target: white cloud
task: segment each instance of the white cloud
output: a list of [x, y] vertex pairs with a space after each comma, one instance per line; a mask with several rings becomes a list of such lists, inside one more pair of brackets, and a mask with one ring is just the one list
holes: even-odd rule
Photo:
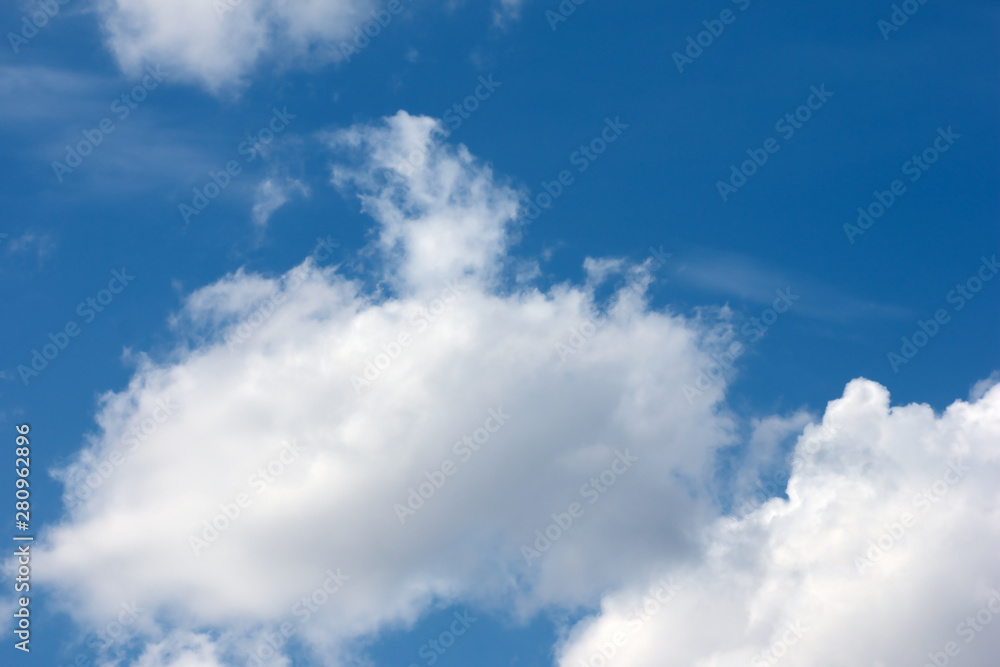
[[[788, 488], [789, 500], [773, 499], [743, 520], [720, 518], [707, 533], [703, 559], [695, 566], [664, 568], [646, 582], [604, 598], [601, 614], [578, 625], [559, 656], [561, 667], [587, 665], [619, 631], [624, 642], [615, 652], [614, 664], [623, 667], [659, 667], [668, 655], [671, 662], [700, 667], [757, 666], [780, 664], [819, 667], [843, 665], [923, 665], [955, 641], [962, 665], [992, 665], [1000, 647], [1000, 569], [996, 556], [1000, 547], [1000, 497], [996, 494], [1000, 472], [1000, 389], [994, 388], [974, 404], [957, 401], [940, 417], [923, 404], [890, 408], [888, 391], [873, 382], [858, 380], [849, 384], [842, 398], [829, 404], [823, 423], [836, 423], [832, 437], [812, 455], [803, 449], [818, 427], [809, 427], [799, 441], [796, 464]], [[658, 609], [651, 601], [642, 617], [633, 613], [648, 585], [670, 577], [683, 588]], [[991, 626], [978, 633], [966, 619], [984, 609], [994, 595]]]
[[482, 285], [490, 284], [497, 276], [508, 241], [508, 227], [518, 213], [519, 197], [512, 188], [496, 182], [490, 168], [476, 161], [463, 145], [453, 149], [437, 140], [446, 132], [438, 122], [426, 117], [413, 117], [401, 111], [380, 126], [356, 126], [330, 135], [330, 144], [335, 148], [349, 151], [355, 159], [355, 164], [334, 168], [333, 182], [340, 187], [354, 187], [360, 190], [364, 210], [380, 222], [379, 245], [382, 252], [393, 258], [392, 273], [396, 287], [410, 292], [439, 289], [446, 280], [469, 276]]
[[208, 635], [183, 632], [177, 632], [160, 641], [148, 644], [142, 653], [134, 663], [135, 667], [222, 667], [225, 663], [219, 660], [216, 644]]
[[339, 58], [341, 41], [353, 38], [353, 30], [368, 21], [374, 4], [368, 0], [103, 0], [99, 5], [108, 45], [125, 73], [138, 74], [146, 64], [159, 64], [174, 78], [196, 82], [214, 91], [238, 85], [266, 56], [282, 66], [304, 59], [332, 60]]
[[[787, 502], [774, 500], [741, 521], [719, 520], [712, 482], [717, 451], [734, 443], [736, 429], [723, 404], [724, 382], [716, 382], [691, 406], [682, 393], [726, 343], [727, 323], [649, 310], [639, 282], [601, 306], [593, 301], [599, 283], [627, 265], [595, 259], [585, 285], [559, 284], [546, 292], [504, 278], [519, 196], [462, 146], [443, 145], [438, 122], [401, 112], [377, 125], [360, 125], [330, 135], [329, 144], [341, 154], [332, 181], [357, 196], [377, 225], [372, 249], [383, 263], [375, 292], [309, 260], [279, 279], [238, 272], [191, 294], [175, 325], [207, 336], [209, 343], [179, 348], [164, 362], [143, 361], [126, 389], [103, 396], [90, 452], [60, 475], [71, 480], [120, 449], [128, 455], [38, 547], [35, 572], [81, 624], [95, 627], [131, 598], [147, 609], [134, 630], [146, 641], [142, 667], [243, 663], [262, 637], [286, 625], [330, 666], [383, 628], [413, 623], [434, 601], [459, 602], [529, 615], [542, 607], [605, 603], [603, 616], [576, 627], [561, 664], [576, 667], [600, 633], [612, 629], [637, 592], [662, 574], [689, 581], [647, 631], [630, 640], [616, 665], [662, 665], [664, 655], [691, 666], [747, 664], [781, 622], [805, 619], [810, 630], [797, 665], [832, 665], [830, 654], [897, 664], [915, 642], [945, 633], [979, 604], [996, 570], [997, 524], [996, 474], [1000, 389], [972, 405], [957, 403], [941, 418], [923, 405], [889, 409], [886, 391], [870, 382], [855, 381], [824, 417], [838, 425], [816, 453], [798, 458]], [[973, 470], [862, 577], [852, 560], [910, 505], [913, 494], [944, 474], [950, 457], [964, 457]], [[806, 419], [800, 414], [759, 420], [748, 461], [767, 463]], [[607, 316], [564, 363], [554, 347], [605, 306]], [[230, 350], [223, 340], [246, 317], [255, 333]], [[254, 323], [263, 298], [274, 307]], [[205, 520], [217, 521], [220, 535], [205, 532]], [[969, 652], [995, 644], [984, 636]], [[180, 406], [163, 419], [162, 404]], [[303, 597], [317, 605], [306, 614]]]
[[259, 183], [255, 189], [252, 216], [254, 223], [261, 227], [265, 226], [275, 211], [288, 202], [291, 195], [298, 193], [307, 197], [310, 189], [297, 179], [284, 179], [277, 177], [268, 177]]
[[[548, 604], [578, 604], [649, 569], [694, 553], [691, 535], [713, 515], [711, 496], [703, 483], [715, 450], [731, 440], [730, 423], [713, 408], [724, 387], [713, 387], [697, 406], [689, 406], [680, 388], [709, 363], [708, 323], [648, 310], [638, 289], [626, 290], [608, 306], [608, 318], [577, 355], [563, 364], [554, 346], [594, 312], [593, 286], [560, 285], [545, 294], [530, 286], [505, 287], [502, 277], [510, 228], [518, 213], [519, 196], [465, 149], [436, 143], [434, 121], [401, 113], [376, 126], [355, 126], [329, 139], [348, 161], [333, 172], [338, 186], [358, 190], [363, 206], [379, 224], [374, 246], [382, 255], [392, 296], [371, 296], [332, 269], [321, 270], [309, 262], [280, 279], [238, 272], [191, 295], [176, 322], [218, 343], [179, 349], [164, 363], [142, 362], [127, 389], [103, 397], [91, 455], [61, 475], [71, 479], [89, 471], [83, 461], [105, 461], [116, 448], [128, 456], [60, 526], [53, 528], [36, 557], [38, 571], [83, 624], [99, 624], [124, 599], [135, 599], [168, 628], [195, 633], [228, 630], [213, 649], [220, 656], [289, 620], [299, 636], [331, 664], [352, 640], [393, 624], [413, 622], [434, 599], [510, 605], [526, 613]], [[575, 501], [586, 512], [542, 557], [527, 562], [522, 549]], [[351, 578], [306, 624], [297, 623], [295, 604], [321, 584], [329, 568]], [[227, 349], [225, 331], [277, 292], [277, 306], [237, 348]], [[212, 544], [193, 552], [189, 536], [205, 538], [203, 521], [234, 507], [242, 493], [251, 501]], [[428, 478], [439, 481], [449, 459], [456, 472], [401, 526], [400, 509]], [[155, 627], [139, 626], [149, 638], [149, 664], [172, 664]], [[152, 427], [158, 403], [179, 405], [170, 417]], [[590, 505], [580, 489], [594, 478], [598, 501]], [[204, 650], [188, 647], [193, 665], [210, 659]], [[416, 151], [425, 151], [419, 167], [399, 166]], [[291, 440], [303, 450], [294, 457], [280, 449]], [[274, 482], [263, 483], [258, 471], [271, 465]], [[639, 459], [623, 469], [616, 453]], [[142, 442], [127, 433], [138, 426], [146, 434]]]

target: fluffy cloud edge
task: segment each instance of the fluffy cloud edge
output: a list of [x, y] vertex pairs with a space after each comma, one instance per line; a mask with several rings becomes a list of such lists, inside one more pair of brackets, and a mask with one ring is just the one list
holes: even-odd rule
[[1000, 614], [1000, 572], [995, 555], [1000, 549], [1000, 498], [995, 485], [1000, 476], [1000, 388], [993, 379], [981, 386], [971, 401], [957, 400], [939, 417], [926, 405], [890, 406], [888, 390], [874, 382], [859, 379], [847, 384], [843, 397], [830, 403], [821, 423], [807, 426], [795, 445], [786, 499], [777, 497], [747, 505], [738, 515], [719, 518], [705, 533], [704, 560], [689, 567], [663, 569], [647, 581], [604, 597], [599, 613], [575, 625], [558, 648], [559, 667], [597, 667], [602, 664], [643, 667], [662, 664], [664, 658], [699, 667], [767, 667], [781, 663], [825, 667], [840, 665], [943, 665], [962, 652], [964, 664], [987, 665], [1000, 645], [995, 628], [987, 630], [994, 614]]

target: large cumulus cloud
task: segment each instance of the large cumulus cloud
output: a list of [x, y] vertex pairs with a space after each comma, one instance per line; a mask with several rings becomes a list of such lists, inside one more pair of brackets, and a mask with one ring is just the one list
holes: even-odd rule
[[[93, 440], [79, 461], [59, 475], [77, 481], [119, 452], [111, 474], [50, 533], [37, 557], [39, 576], [72, 604], [72, 613], [84, 624], [101, 624], [128, 598], [148, 610], [133, 629], [150, 643], [146, 659], [172, 665], [170, 655], [241, 655], [262, 634], [297, 616], [295, 604], [339, 572], [349, 578], [296, 635], [332, 662], [351, 641], [390, 624], [413, 622], [432, 601], [471, 601], [529, 613], [543, 606], [588, 604], [602, 591], [695, 553], [697, 532], [715, 513], [708, 480], [715, 450], [732, 442], [731, 421], [717, 412], [722, 382], [691, 406], [680, 388], [695, 381], [724, 337], [725, 325], [649, 309], [643, 294], [650, 272], [616, 261], [614, 270], [593, 270], [585, 285], [560, 284], [547, 291], [510, 284], [503, 265], [520, 204], [519, 195], [464, 148], [442, 144], [437, 122], [401, 113], [380, 124], [354, 127], [329, 135], [339, 159], [332, 181], [358, 196], [377, 224], [373, 245], [385, 268], [371, 290], [312, 259], [277, 278], [238, 272], [192, 294], [176, 320], [178, 334], [192, 333], [168, 360], [143, 360], [127, 389], [104, 396]], [[618, 271], [634, 275], [610, 300], [595, 303], [594, 290]], [[209, 647], [205, 634], [225, 630]]]

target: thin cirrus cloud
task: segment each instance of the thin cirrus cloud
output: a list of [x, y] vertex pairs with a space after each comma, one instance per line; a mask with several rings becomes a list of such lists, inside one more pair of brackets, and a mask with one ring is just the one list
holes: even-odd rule
[[[957, 402], [941, 417], [925, 406], [890, 407], [886, 389], [865, 380], [855, 381], [800, 438], [787, 500], [776, 499], [740, 517], [721, 517], [714, 480], [717, 453], [737, 441], [738, 425], [726, 407], [724, 380], [690, 404], [682, 393], [726, 343], [728, 324], [704, 314], [695, 319], [651, 308], [641, 286], [620, 289], [598, 319], [595, 292], [612, 266], [592, 259], [589, 282], [540, 288], [505, 280], [504, 268], [521, 202], [518, 193], [464, 147], [442, 143], [439, 122], [401, 112], [379, 123], [361, 124], [326, 135], [337, 158], [331, 183], [355, 196], [376, 225], [372, 249], [384, 258], [383, 281], [392, 292], [372, 294], [314, 256], [278, 279], [240, 271], [190, 294], [175, 326], [210, 330], [199, 345], [180, 344], [169, 360], [142, 362], [125, 390], [102, 396], [96, 431], [81, 458], [56, 474], [71, 487], [116, 450], [128, 453], [92, 494], [46, 534], [36, 556], [38, 574], [83, 626], [98, 627], [115, 617], [122, 601], [135, 599], [146, 611], [128, 631], [143, 647], [136, 663], [145, 667], [240, 664], [285, 622], [318, 665], [348, 664], [381, 629], [412, 624], [434, 605], [458, 602], [524, 619], [544, 609], [600, 605], [600, 612], [569, 628], [557, 649], [561, 666], [576, 667], [604, 645], [655, 581], [674, 581], [669, 600], [616, 650], [616, 665], [663, 665], [664, 655], [690, 665], [745, 665], [782, 636], [781, 623], [805, 623], [796, 664], [833, 667], [848, 650], [854, 664], [898, 664], [986, 602], [996, 571], [1000, 389], [979, 387], [976, 403]], [[778, 442], [808, 421], [797, 415], [760, 420], [754, 461], [770, 464]], [[912, 496], [941, 477], [956, 457], [970, 470], [925, 513], [912, 506]], [[907, 510], [918, 522], [860, 573], [855, 559]], [[324, 584], [332, 573], [348, 577], [330, 600], [303, 620], [296, 602]], [[556, 352], [585, 321], [600, 323], [568, 359]], [[833, 426], [814, 452], [807, 438], [823, 424]], [[985, 632], [968, 652], [997, 649]], [[966, 566], [943, 577], [943, 563]]]
[[[98, 113], [106, 103], [104, 98], [94, 93], [95, 89], [103, 91], [111, 88], [114, 82], [105, 78], [38, 65], [24, 65], [20, 66], [0, 65], [0, 92], [5, 99], [18, 100], [18, 104], [7, 104], [0, 106], [0, 120], [13, 125], [4, 127], [6, 131], [18, 131], [26, 124], [38, 125], [61, 121], [86, 113]], [[73, 104], [65, 104], [66, 97], [73, 99]]]
[[776, 288], [789, 288], [801, 298], [795, 305], [796, 313], [824, 321], [837, 322], [849, 322], [868, 319], [903, 319], [912, 315], [908, 309], [892, 304], [879, 303], [859, 298], [812, 278], [766, 265], [762, 261], [733, 252], [694, 247], [670, 267], [672, 278], [711, 294], [737, 297], [756, 304], [766, 305], [774, 302]]
[[[186, 129], [164, 128], [165, 113], [153, 100], [164, 94], [159, 83], [147, 89], [142, 100], [135, 96], [127, 104], [120, 99], [141, 86], [136, 82], [53, 67], [27, 65], [23, 66], [0, 66], [0, 90], [7, 97], [18, 100], [18, 104], [0, 107], [0, 131], [7, 139], [24, 145], [24, 150], [11, 152], [10, 159], [26, 171], [39, 171], [54, 186], [100, 193], [110, 199], [159, 185], [163, 182], [191, 178], [192, 173], [203, 173], [216, 166], [203, 133]], [[110, 133], [99, 130], [102, 124], [113, 127]]]

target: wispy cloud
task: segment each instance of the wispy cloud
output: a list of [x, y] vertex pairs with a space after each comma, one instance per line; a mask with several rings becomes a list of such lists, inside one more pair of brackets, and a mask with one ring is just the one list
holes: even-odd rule
[[103, 91], [111, 91], [115, 79], [40, 65], [0, 65], [0, 95], [11, 103], [0, 104], [0, 121], [7, 123], [48, 123], [54, 120], [64, 120], [88, 113], [96, 113], [107, 104], [107, 100], [101, 96]]
[[879, 303], [853, 296], [834, 286], [799, 272], [777, 268], [757, 259], [733, 252], [704, 248], [694, 248], [685, 252], [679, 252], [669, 270], [674, 279], [712, 295], [738, 298], [759, 305], [769, 305], [774, 299], [775, 289], [790, 287], [803, 297], [796, 305], [797, 314], [821, 320], [843, 323], [874, 319], [903, 319], [911, 316], [909, 309], [891, 304]]
[[260, 227], [266, 226], [271, 216], [295, 194], [309, 196], [309, 188], [299, 180], [295, 179], [275, 177], [269, 177], [258, 184], [254, 192], [254, 202], [252, 212], [252, 217], [255, 224]]
[[10, 238], [8, 234], [0, 234], [0, 243], [5, 249], [6, 255], [11, 256], [19, 254], [27, 254], [33, 252], [38, 263], [40, 265], [49, 257], [56, 247], [56, 241], [50, 233], [37, 233], [33, 231], [26, 231], [19, 236]]
[[494, 12], [494, 24], [499, 27], [506, 27], [510, 22], [518, 20], [521, 15], [521, 10], [525, 0], [499, 0], [499, 6]]

